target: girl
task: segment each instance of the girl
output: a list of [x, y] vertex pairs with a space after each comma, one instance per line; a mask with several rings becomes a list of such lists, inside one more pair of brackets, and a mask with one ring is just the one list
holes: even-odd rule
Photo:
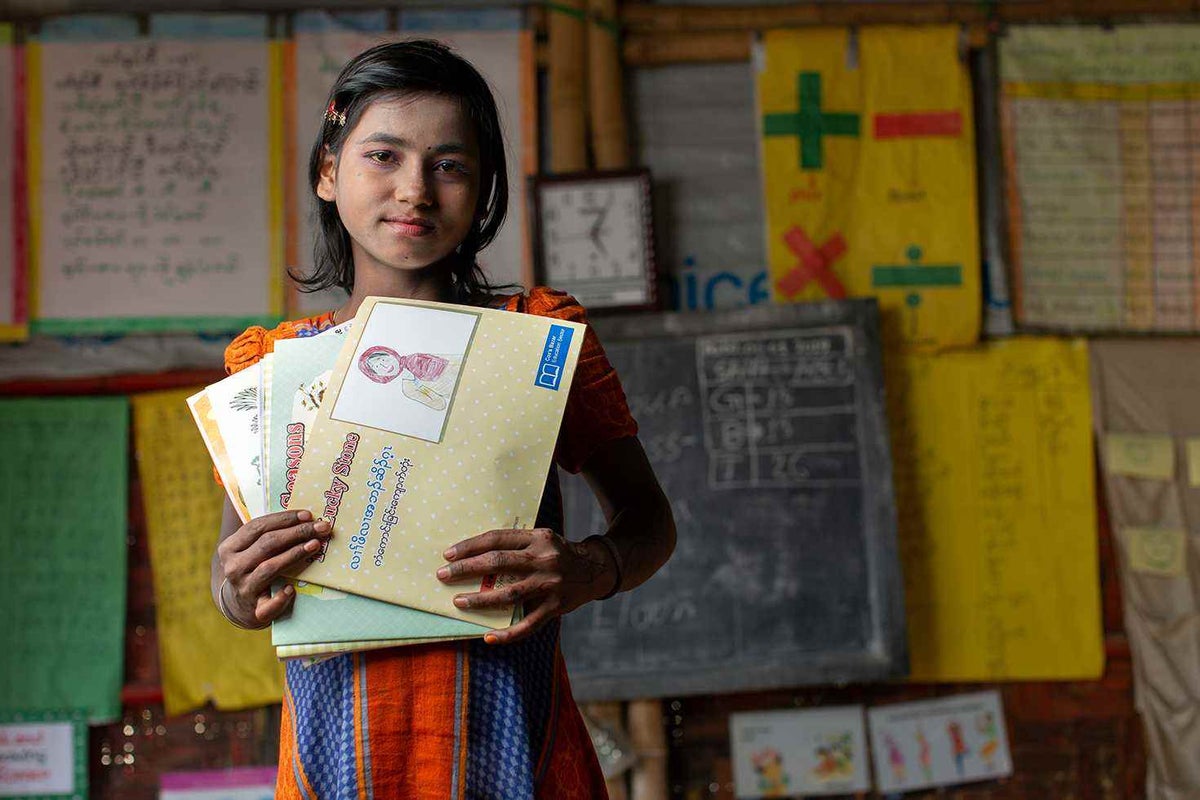
[[[447, 582], [479, 581], [485, 574], [514, 574], [521, 579], [503, 589], [460, 593], [453, 602], [464, 609], [524, 602], [527, 615], [520, 623], [479, 640], [342, 655], [311, 667], [287, 663], [277, 793], [278, 798], [500, 798], [593, 798], [606, 796], [603, 777], [571, 693], [558, 643], [559, 615], [641, 584], [665, 562], [674, 547], [675, 529], [669, 507], [641, 447], [616, 374], [589, 327], [554, 455], [558, 466], [585, 476], [608, 520], [608, 531], [574, 543], [564, 539], [556, 471], [552, 468], [534, 530], [493, 530], [468, 537], [446, 551], [436, 577]], [[350, 61], [336, 81], [308, 169], [319, 221], [314, 274], [304, 282], [309, 290], [337, 286], [349, 291], [347, 303], [330, 313], [265, 330], [251, 327], [226, 350], [226, 367], [231, 373], [255, 363], [281, 338], [309, 335], [352, 318], [364, 297], [378, 295], [500, 307], [513, 311], [584, 321], [584, 311], [571, 297], [545, 288], [508, 296], [493, 293], [474, 258], [494, 238], [505, 216], [508, 196], [503, 141], [493, 96], [477, 70], [435, 41], [410, 41], [377, 46]], [[227, 501], [212, 574], [213, 598], [233, 624], [261, 628], [288, 611], [295, 596], [290, 586], [272, 598], [268, 588], [283, 569], [315, 552], [331, 531], [308, 510], [294, 509], [241, 523]]]

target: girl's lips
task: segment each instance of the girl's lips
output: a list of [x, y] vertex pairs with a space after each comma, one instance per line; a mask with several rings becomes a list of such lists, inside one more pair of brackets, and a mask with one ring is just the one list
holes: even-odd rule
[[388, 226], [401, 235], [416, 237], [425, 236], [431, 234], [434, 230], [434, 226], [430, 223], [417, 220], [407, 219], [385, 219], [384, 221]]

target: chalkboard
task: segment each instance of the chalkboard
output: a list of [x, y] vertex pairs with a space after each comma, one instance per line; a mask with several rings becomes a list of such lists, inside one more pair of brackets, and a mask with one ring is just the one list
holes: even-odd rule
[[[562, 642], [576, 699], [592, 700], [696, 694], [896, 678], [908, 670], [902, 585], [896, 546], [896, 518], [881, 369], [878, 314], [874, 299], [847, 302], [766, 306], [724, 312], [665, 314], [599, 320], [594, 324], [621, 378], [645, 448], [674, 510], [679, 537], [674, 556], [657, 575], [637, 589], [582, 608], [564, 619]], [[604, 529], [603, 516], [583, 479], [568, 477], [563, 486], [567, 533], [572, 539]]]

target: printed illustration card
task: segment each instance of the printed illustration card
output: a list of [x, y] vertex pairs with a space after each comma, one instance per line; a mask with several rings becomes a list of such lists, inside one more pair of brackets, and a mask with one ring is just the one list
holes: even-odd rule
[[307, 508], [332, 523], [334, 534], [327, 546], [298, 576], [306, 581], [494, 628], [510, 624], [513, 610], [456, 610], [451, 597], [474, 586], [442, 584], [435, 576], [445, 548], [468, 537], [499, 527], [533, 527], [583, 338], [583, 324], [504, 311], [388, 298], [368, 298], [361, 306], [337, 362], [293, 487], [290, 508]]
[[212, 403], [205, 389], [187, 398], [187, 404], [231, 503], [243, 523], [249, 521], [251, 514], [228, 451], [212, 410]]
[[270, 432], [272, 424], [272, 378], [275, 356], [273, 352], [265, 355], [259, 363], [259, 379], [257, 399], [258, 405], [258, 453], [259, 457], [258, 470], [260, 481], [261, 504], [264, 511], [270, 511], [270, 505], [268, 480], [272, 470]]
[[245, 506], [251, 518], [265, 514], [260, 430], [262, 423], [259, 387], [262, 364], [256, 364], [205, 388], [205, 393], [210, 403], [209, 417], [219, 431]]
[[291, 491], [304, 451], [305, 443], [328, 386], [334, 364], [352, 324], [348, 322], [314, 336], [282, 340], [275, 342], [273, 367], [271, 371], [268, 434], [270, 455], [267, 468], [268, 512], [286, 510]]
[[730, 720], [731, 742], [736, 798], [743, 799], [843, 794], [871, 789], [862, 706], [815, 708], [732, 714]]
[[1012, 774], [1012, 762], [1006, 734], [1006, 728], [999, 692], [989, 691], [927, 701], [922, 701], [872, 708], [869, 712], [871, 739], [878, 788], [884, 793], [911, 790], [1006, 777]]

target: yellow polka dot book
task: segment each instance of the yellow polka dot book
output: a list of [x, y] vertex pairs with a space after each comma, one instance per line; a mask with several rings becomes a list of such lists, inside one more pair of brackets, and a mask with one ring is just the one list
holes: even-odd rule
[[512, 609], [462, 610], [453, 606], [452, 597], [476, 586], [442, 583], [434, 576], [447, 546], [494, 528], [533, 528], [583, 339], [585, 325], [552, 318], [421, 301], [374, 297], [364, 300], [341, 349], [296, 474], [288, 507], [311, 509], [315, 517], [331, 522], [334, 534], [323, 550], [293, 575], [308, 582], [492, 628], [506, 627], [513, 621]]

